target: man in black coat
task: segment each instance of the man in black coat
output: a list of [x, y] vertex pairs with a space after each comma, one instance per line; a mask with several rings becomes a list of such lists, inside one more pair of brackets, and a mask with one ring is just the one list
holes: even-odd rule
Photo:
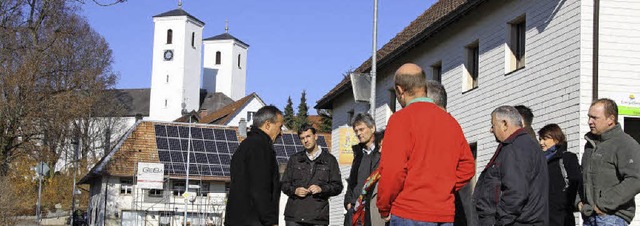
[[285, 216], [286, 226], [316, 226], [329, 224], [329, 197], [339, 195], [343, 188], [340, 171], [336, 158], [326, 151], [323, 151], [317, 144], [317, 136], [315, 128], [305, 124], [297, 131], [305, 150], [294, 154], [289, 159], [282, 181], [282, 192], [289, 196], [285, 210]]
[[283, 124], [283, 115], [281, 111], [272, 105], [260, 108], [254, 115], [252, 128], [246, 139], [242, 141], [232, 158], [230, 167], [231, 175], [231, 182], [226, 209], [225, 226], [270, 226], [278, 224], [278, 216], [280, 193], [280, 186], [278, 166], [273, 146], [273, 142], [281, 132], [281, 128]]
[[549, 185], [546, 159], [539, 146], [522, 127], [521, 117], [516, 109], [510, 106], [501, 106], [494, 110], [491, 115], [492, 125], [491, 130], [499, 144], [498, 148], [480, 176], [473, 194], [480, 225], [519, 225], [542, 226], [548, 225], [548, 193]]
[[[352, 124], [355, 133], [359, 141], [359, 144], [352, 146], [352, 149], [354, 157], [351, 167], [349, 178], [347, 180], [348, 184], [344, 200], [344, 204], [346, 211], [344, 226], [351, 226], [355, 203], [362, 192], [363, 187], [367, 177], [369, 177], [371, 173], [377, 169], [380, 159], [380, 150], [379, 140], [376, 140], [375, 126], [375, 122], [371, 115], [367, 113], [359, 113], [354, 118]], [[357, 225], [371, 226], [371, 219], [369, 205], [366, 205], [365, 217], [364, 221]]]

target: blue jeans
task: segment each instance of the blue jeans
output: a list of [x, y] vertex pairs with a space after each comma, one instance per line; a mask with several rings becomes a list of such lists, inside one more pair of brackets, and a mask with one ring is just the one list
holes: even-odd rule
[[627, 226], [628, 224], [625, 220], [620, 217], [613, 215], [600, 215], [594, 214], [594, 215], [587, 217], [584, 221], [584, 226]]
[[453, 226], [453, 222], [441, 223], [443, 222], [424, 222], [416, 221], [399, 217], [392, 215], [390, 221], [390, 226]]

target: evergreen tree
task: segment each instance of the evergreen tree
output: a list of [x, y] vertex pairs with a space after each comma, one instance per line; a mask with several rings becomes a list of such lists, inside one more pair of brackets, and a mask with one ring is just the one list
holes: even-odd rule
[[284, 109], [284, 114], [283, 116], [284, 120], [284, 124], [288, 129], [293, 130], [295, 125], [295, 113], [292, 106], [293, 104], [290, 96], [289, 95], [287, 102], [287, 104]]
[[296, 130], [302, 126], [300, 125], [306, 124], [310, 124], [308, 118], [308, 106], [306, 102], [306, 92], [307, 91], [303, 90], [301, 96], [300, 103], [298, 106], [298, 110], [295, 121], [295, 126], [294, 124], [295, 130]]
[[332, 114], [331, 110], [323, 110], [325, 111], [318, 114], [321, 116], [321, 120], [320, 125], [318, 125], [319, 132], [331, 133], [332, 129]]

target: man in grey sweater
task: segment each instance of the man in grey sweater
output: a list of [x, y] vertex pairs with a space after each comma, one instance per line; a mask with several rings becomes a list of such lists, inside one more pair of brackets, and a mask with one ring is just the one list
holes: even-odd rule
[[586, 226], [595, 225], [628, 225], [634, 217], [635, 211], [634, 196], [640, 192], [640, 145], [630, 136], [623, 131], [618, 123], [618, 109], [616, 103], [609, 99], [600, 99], [592, 103], [588, 113], [590, 132], [584, 136], [587, 141], [582, 159], [583, 168], [584, 192], [577, 200], [577, 206], [584, 216]]

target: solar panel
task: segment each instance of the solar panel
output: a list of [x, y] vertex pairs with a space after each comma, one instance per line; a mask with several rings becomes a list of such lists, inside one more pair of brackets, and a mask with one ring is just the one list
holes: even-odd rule
[[204, 142], [201, 140], [193, 140], [193, 144], [192, 151], [201, 152], [205, 152]]
[[[193, 126], [181, 125], [177, 126], [167, 125], [155, 125], [156, 141], [160, 162], [165, 163], [165, 173], [175, 175], [186, 175], [186, 163], [188, 159], [190, 163], [189, 170], [189, 175], [218, 176], [230, 176], [229, 167], [232, 157], [239, 145], [236, 129], [210, 128], [202, 128], [198, 126]], [[276, 153], [276, 159], [279, 164], [284, 164], [288, 161], [289, 157], [299, 151], [305, 150], [296, 134], [289, 133], [285, 133], [274, 142], [274, 149]], [[318, 140], [318, 144], [323, 147], [323, 150], [327, 150], [324, 136], [320, 135]], [[191, 145], [189, 145], [189, 132], [191, 132]], [[187, 158], [187, 152], [190, 152], [190, 159]]]
[[155, 125], [155, 130], [156, 136], [166, 137], [166, 127], [163, 125]]
[[198, 139], [202, 139], [202, 129], [201, 129], [197, 127], [191, 127], [191, 138]]
[[322, 146], [323, 147], [327, 147], [327, 144], [324, 136], [318, 136], [318, 140], [317, 141], [318, 145]]
[[156, 140], [157, 148], [160, 149], [166, 150], [169, 149], [169, 145], [167, 139], [163, 137], [156, 137]]
[[188, 127], [184, 127], [180, 126], [182, 127], [178, 127], [179, 135], [179, 137], [184, 138], [189, 138], [189, 131]]
[[177, 137], [179, 137], [178, 130], [176, 126], [166, 126], [167, 133], [167, 137], [179, 138]]
[[213, 129], [203, 128], [202, 131], [203, 135], [203, 139], [208, 140], [215, 140], [215, 137], [213, 133]]
[[285, 145], [294, 145], [293, 141], [293, 137], [292, 134], [284, 134], [282, 135], [283, 139]]
[[227, 129], [225, 131], [226, 139], [229, 141], [238, 141], [237, 136], [235, 130], [231, 130]]
[[226, 139], [225, 133], [223, 129], [213, 129], [215, 138], [215, 140], [220, 140], [225, 141]]
[[158, 152], [159, 158], [161, 162], [170, 162], [171, 160], [170, 156], [169, 151], [161, 151], [159, 150]]
[[218, 141], [216, 141], [216, 146], [218, 153], [222, 154], [223, 153], [228, 154], [229, 152], [230, 154], [229, 149], [227, 145], [226, 142]]

